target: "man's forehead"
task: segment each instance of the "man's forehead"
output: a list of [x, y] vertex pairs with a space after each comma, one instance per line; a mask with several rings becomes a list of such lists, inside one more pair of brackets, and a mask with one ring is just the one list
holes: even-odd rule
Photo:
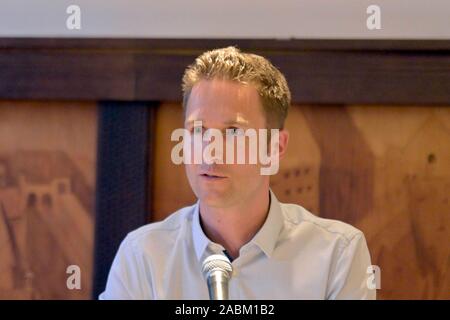
[[202, 80], [194, 86], [187, 103], [185, 117], [185, 125], [191, 124], [194, 121], [202, 121], [207, 124], [216, 125], [239, 125], [243, 126], [260, 121], [262, 109], [256, 88], [231, 81], [214, 79], [212, 80]]
[[207, 89], [205, 91], [223, 90], [230, 91], [239, 91], [243, 92], [248, 91], [248, 92], [253, 91], [257, 91], [257, 87], [253, 83], [245, 82], [241, 82], [233, 80], [224, 79], [218, 78], [213, 78], [211, 79], [202, 79], [197, 82], [192, 88], [192, 92], [197, 91], [203, 91], [203, 89]]
[[199, 81], [196, 85], [194, 85], [189, 96], [188, 104], [197, 107], [200, 105], [200, 107], [214, 103], [217, 107], [236, 108], [250, 107], [254, 104], [259, 104], [259, 95], [256, 87], [250, 84], [244, 84], [229, 80], [222, 80], [218, 79], [206, 80], [204, 79]]

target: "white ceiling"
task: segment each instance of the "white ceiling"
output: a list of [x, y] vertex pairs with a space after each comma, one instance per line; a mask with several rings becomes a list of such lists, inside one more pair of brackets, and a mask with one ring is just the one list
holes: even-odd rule
[[[321, 38], [450, 39], [450, 0], [277, 0], [228, 0], [224, 1], [212, 0], [166, 0], [162, 1], [140, 0], [129, 1], [109, 0], [0, 0], [0, 37], [121, 37], [146, 38]], [[366, 8], [371, 4], [378, 4], [381, 9], [381, 30], [368, 30], [366, 26], [367, 13]], [[81, 9], [81, 30], [67, 30], [66, 25], [67, 14], [65, 9], [72, 4], [78, 5]]]

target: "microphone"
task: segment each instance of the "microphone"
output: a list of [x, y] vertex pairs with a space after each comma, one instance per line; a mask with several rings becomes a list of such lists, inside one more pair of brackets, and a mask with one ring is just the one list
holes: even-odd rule
[[202, 268], [202, 272], [204, 277], [207, 282], [210, 300], [228, 300], [228, 283], [231, 277], [232, 273], [232, 266], [228, 258], [223, 255], [219, 254], [213, 254], [206, 258], [203, 262]]

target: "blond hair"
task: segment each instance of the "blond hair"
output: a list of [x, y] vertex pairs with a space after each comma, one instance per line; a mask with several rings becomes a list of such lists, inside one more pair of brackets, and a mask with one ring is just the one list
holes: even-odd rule
[[282, 129], [286, 118], [291, 100], [291, 94], [286, 80], [282, 73], [267, 60], [263, 57], [255, 54], [244, 53], [235, 47], [231, 46], [205, 52], [196, 58], [195, 62], [187, 67], [182, 79], [183, 105], [185, 109], [192, 89], [199, 81], [204, 79], [208, 80], [216, 78], [234, 81], [244, 84], [250, 83], [256, 85], [266, 117], [266, 123], [269, 128], [275, 128]]

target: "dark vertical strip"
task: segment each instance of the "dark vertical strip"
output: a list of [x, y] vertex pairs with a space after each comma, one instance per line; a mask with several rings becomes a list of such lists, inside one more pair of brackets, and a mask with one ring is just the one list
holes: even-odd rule
[[149, 105], [141, 102], [114, 102], [108, 101], [99, 103], [98, 150], [97, 173], [96, 213], [93, 297], [95, 300], [105, 287], [109, 270], [120, 243], [129, 232], [141, 226], [147, 222], [148, 196], [148, 176], [149, 124]]
[[155, 157], [155, 153], [156, 133], [156, 124], [155, 126], [157, 112], [159, 103], [154, 103], [152, 108], [149, 108], [149, 114], [148, 118], [149, 120], [148, 124], [150, 135], [149, 133], [148, 150], [148, 180], [147, 197], [148, 213], [146, 217], [147, 222], [152, 222], [153, 216], [154, 194], [154, 185], [155, 187], [154, 178], [155, 163], [154, 161]]

